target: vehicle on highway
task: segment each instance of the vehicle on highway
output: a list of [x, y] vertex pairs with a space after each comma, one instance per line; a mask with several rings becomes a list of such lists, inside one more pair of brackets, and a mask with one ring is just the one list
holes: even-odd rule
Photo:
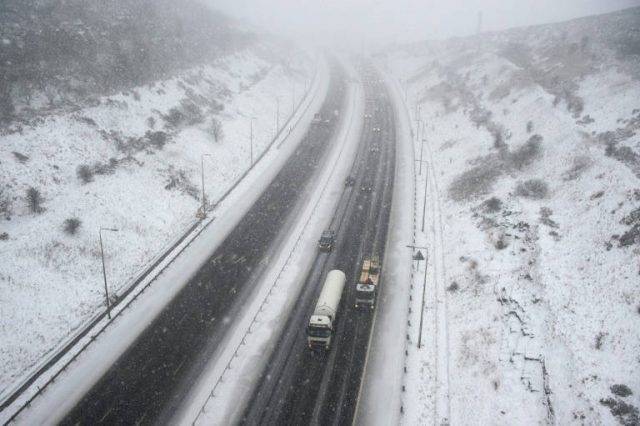
[[361, 189], [362, 192], [368, 192], [368, 193], [372, 192], [373, 188], [371, 183], [367, 182], [363, 182], [360, 189]]
[[330, 230], [325, 230], [322, 234], [318, 244], [320, 251], [325, 252], [329, 252], [333, 249], [335, 242], [335, 232]]
[[381, 130], [381, 128], [377, 127], [375, 127], [371, 130], [373, 130], [373, 132], [380, 132]]
[[380, 269], [379, 258], [376, 256], [372, 256], [364, 258], [359, 279], [356, 285], [355, 307], [358, 308], [363, 307], [374, 308], [377, 295], [377, 291], [379, 282]]
[[378, 145], [376, 144], [377, 145], [372, 145], [370, 148], [370, 152], [376, 153], [380, 151], [380, 149]]
[[337, 270], [332, 270], [328, 273], [324, 282], [323, 287], [307, 328], [307, 335], [308, 347], [313, 350], [319, 349], [330, 350], [331, 341], [334, 330], [339, 306], [346, 280], [344, 272]]
[[354, 176], [350, 175], [345, 179], [345, 187], [350, 187], [354, 185], [355, 185], [356, 180]]

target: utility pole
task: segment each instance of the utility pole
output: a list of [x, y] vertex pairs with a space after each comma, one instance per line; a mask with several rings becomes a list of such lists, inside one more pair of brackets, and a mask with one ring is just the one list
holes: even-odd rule
[[427, 195], [428, 179], [428, 172], [427, 174], [425, 170], [425, 179], [424, 188], [425, 186], [424, 192], [423, 209], [422, 222], [421, 231], [424, 232], [425, 222], [426, 202]]
[[295, 83], [292, 83], [292, 106], [291, 115], [293, 116], [295, 109]]
[[280, 110], [279, 97], [276, 97], [276, 135], [277, 135], [280, 129], [279, 123], [280, 115]]
[[106, 228], [100, 227], [99, 232], [99, 238], [101, 255], [104, 286], [106, 304], [107, 314], [108, 318], [111, 319], [110, 308], [110, 303], [108, 289], [106, 273], [104, 254], [102, 236], [102, 231], [106, 231], [117, 232], [119, 229], [111, 228]]
[[[423, 321], [425, 305], [426, 289], [426, 283], [428, 256], [428, 247], [420, 247], [412, 245], [406, 245], [414, 250], [419, 250], [413, 255], [412, 259], [418, 262], [417, 271], [419, 268], [419, 263], [421, 260], [425, 260], [425, 266], [423, 282], [423, 288], [421, 305], [420, 318], [419, 328], [418, 343], [418, 348], [421, 348]], [[426, 257], [422, 255], [422, 253], [419, 249], [425, 250]]]
[[204, 157], [207, 156], [211, 156], [211, 154], [202, 154], [201, 157], [201, 173], [202, 195], [202, 216], [206, 218], [206, 199], [205, 195], [204, 176]]
[[253, 123], [254, 117], [251, 117], [250, 120], [250, 167], [253, 166]]
[[425, 160], [423, 160], [423, 149], [425, 141], [425, 139], [422, 139], [422, 141], [420, 153], [420, 159], [414, 160], [419, 163], [420, 163], [419, 170], [419, 175], [423, 174], [422, 173], [422, 164], [428, 162]]

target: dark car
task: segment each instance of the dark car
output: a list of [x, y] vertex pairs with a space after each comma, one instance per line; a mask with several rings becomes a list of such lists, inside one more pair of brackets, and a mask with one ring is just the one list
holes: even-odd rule
[[326, 252], [330, 252], [333, 248], [335, 243], [335, 232], [333, 231], [327, 230], [323, 232], [319, 241], [319, 247], [320, 251]]
[[362, 183], [361, 190], [362, 192], [366, 192], [368, 193], [372, 192], [373, 188], [372, 184], [367, 182], [363, 182], [365, 183]]
[[356, 180], [355, 177], [354, 177], [350, 175], [345, 180], [345, 185], [346, 187], [350, 187], [354, 185], [355, 185]]

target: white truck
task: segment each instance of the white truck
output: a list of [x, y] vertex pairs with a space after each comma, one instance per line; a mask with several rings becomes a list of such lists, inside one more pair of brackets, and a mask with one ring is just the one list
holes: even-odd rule
[[311, 349], [320, 349], [329, 350], [333, 333], [337, 313], [346, 280], [344, 272], [337, 270], [331, 270], [327, 275], [323, 287], [307, 328], [308, 346]]
[[355, 308], [368, 307], [372, 310], [374, 307], [379, 283], [380, 269], [379, 258], [375, 256], [363, 259], [363, 264], [359, 280], [356, 285]]

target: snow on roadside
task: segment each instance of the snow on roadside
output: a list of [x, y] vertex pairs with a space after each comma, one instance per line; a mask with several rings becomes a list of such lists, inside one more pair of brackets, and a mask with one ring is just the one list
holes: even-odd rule
[[[411, 315], [406, 329], [411, 338], [406, 364], [402, 424], [605, 424], [638, 422], [640, 403], [640, 293], [638, 288], [640, 268], [640, 146], [637, 134], [640, 124], [638, 65], [636, 57], [615, 54], [631, 38], [626, 30], [638, 22], [639, 8], [613, 15], [551, 26], [530, 28], [473, 38], [411, 46], [386, 55], [387, 63], [405, 91], [413, 131], [414, 155], [419, 158], [423, 143], [428, 176], [424, 233], [420, 232], [424, 184], [417, 175], [416, 244], [428, 246], [425, 318], [422, 349], [416, 348], [416, 315]], [[411, 307], [416, 314], [421, 310], [422, 269], [414, 274]], [[364, 418], [377, 418], [375, 411]]]
[[[6, 233], [6, 239], [0, 241], [3, 261], [0, 265], [1, 310], [0, 333], [1, 346], [0, 394], [7, 392], [11, 386], [104, 305], [104, 300], [97, 232], [100, 226], [118, 228], [118, 233], [104, 233], [106, 265], [111, 294], [117, 294], [125, 288], [129, 279], [139, 271], [163, 248], [190, 225], [201, 202], [200, 175], [201, 156], [205, 153], [205, 190], [208, 200], [214, 201], [247, 169], [249, 162], [249, 118], [253, 116], [254, 157], [263, 151], [275, 133], [276, 98], [280, 99], [280, 125], [291, 112], [291, 89], [296, 86], [297, 102], [313, 76], [315, 62], [307, 54], [277, 51], [277, 46], [263, 47], [260, 52], [250, 49], [224, 58], [214, 64], [193, 69], [179, 76], [121, 94], [104, 97], [99, 105], [44, 118], [0, 136], [0, 181], [3, 186], [2, 196], [11, 200], [10, 219], [0, 223], [0, 234]], [[39, 189], [43, 199], [43, 213], [36, 214], [29, 211], [24, 196], [28, 187]], [[73, 236], [64, 232], [65, 219], [78, 218], [81, 225]]]

